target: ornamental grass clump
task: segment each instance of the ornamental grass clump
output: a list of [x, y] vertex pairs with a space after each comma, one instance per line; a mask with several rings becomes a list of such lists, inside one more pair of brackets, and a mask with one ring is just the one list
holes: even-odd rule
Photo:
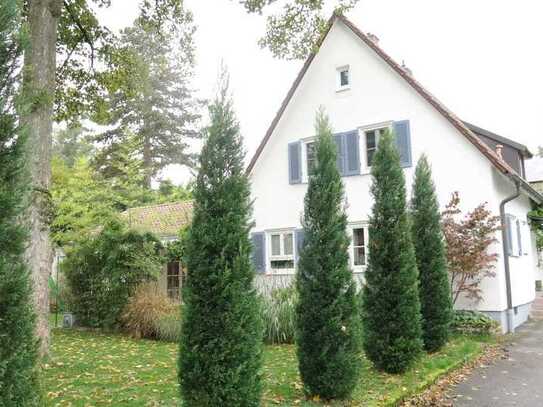
[[283, 288], [276, 288], [269, 294], [262, 296], [262, 316], [264, 327], [264, 341], [269, 344], [290, 344], [294, 343], [296, 328], [296, 306], [298, 295], [294, 285]]
[[299, 295], [297, 306], [297, 353], [300, 373], [306, 394], [311, 397], [318, 397], [322, 399], [345, 399], [350, 397], [358, 381], [361, 367], [361, 323], [357, 305], [356, 286], [349, 264], [349, 239], [346, 233], [347, 219], [344, 209], [344, 192], [341, 177], [337, 167], [337, 154], [328, 117], [320, 110], [316, 119], [316, 163], [312, 170], [307, 191], [302, 222], [305, 239], [300, 254], [296, 279], [296, 285]]

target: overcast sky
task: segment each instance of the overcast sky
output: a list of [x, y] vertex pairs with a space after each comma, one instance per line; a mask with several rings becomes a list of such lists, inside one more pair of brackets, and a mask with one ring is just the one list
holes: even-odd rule
[[[382, 48], [398, 61], [404, 61], [419, 81], [448, 107], [463, 119], [527, 145], [534, 153], [543, 142], [543, 131], [540, 120], [543, 116], [543, 0], [360, 0], [359, 5], [347, 15], [363, 31], [378, 34]], [[249, 158], [255, 150], [274, 116], [303, 62], [275, 60], [268, 51], [260, 49], [256, 43], [265, 31], [265, 18], [255, 15], [248, 15], [236, 0], [185, 0], [186, 7], [192, 10], [198, 30], [196, 34], [197, 62], [195, 86], [203, 97], [212, 97], [220, 60], [224, 60], [230, 71], [232, 91]], [[138, 12], [136, 0], [114, 0], [111, 7], [100, 13], [107, 25], [116, 30], [131, 24]], [[176, 168], [168, 171], [164, 176], [178, 182], [187, 180], [187, 172]]]

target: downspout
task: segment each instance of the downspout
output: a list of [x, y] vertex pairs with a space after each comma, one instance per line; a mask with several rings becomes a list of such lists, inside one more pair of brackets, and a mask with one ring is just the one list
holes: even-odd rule
[[513, 333], [514, 331], [512, 297], [510, 269], [508, 247], [507, 224], [506, 220], [505, 205], [509, 202], [520, 196], [520, 185], [518, 181], [515, 181], [516, 191], [514, 194], [504, 199], [500, 204], [500, 213], [503, 251], [504, 257], [504, 265], [506, 281], [507, 308], [506, 312], [507, 322], [507, 332]]

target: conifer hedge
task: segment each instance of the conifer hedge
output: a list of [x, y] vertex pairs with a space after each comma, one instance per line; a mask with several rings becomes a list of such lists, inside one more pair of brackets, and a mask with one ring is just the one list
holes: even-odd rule
[[251, 245], [249, 237], [251, 214], [250, 186], [244, 168], [244, 155], [239, 128], [227, 90], [227, 86], [223, 84], [219, 95], [209, 108], [211, 123], [206, 130], [205, 141], [200, 158], [200, 167], [194, 192], [194, 216], [186, 243], [187, 280], [183, 297], [185, 301], [180, 345], [179, 374], [181, 393], [185, 406], [212, 407], [259, 406], [261, 394], [261, 380], [260, 376], [263, 333], [257, 294], [253, 285], [254, 271], [251, 260]]
[[299, 294], [297, 309], [297, 352], [300, 373], [306, 393], [310, 396], [318, 396], [323, 399], [341, 399], [349, 397], [358, 381], [361, 364], [361, 321], [357, 303], [356, 286], [349, 264], [349, 238], [346, 233], [347, 219], [344, 209], [344, 193], [342, 181], [337, 166], [336, 149], [327, 116], [321, 111], [317, 114], [316, 127], [316, 162], [309, 180], [302, 223], [304, 231], [304, 245], [300, 253], [296, 283]]
[[29, 195], [28, 182], [28, 173], [25, 167], [25, 136], [23, 131], [17, 127], [16, 100], [14, 85], [17, 60], [21, 55], [19, 41], [18, 0], [1, 0], [0, 5], [0, 406], [38, 406], [41, 402], [38, 379], [38, 341], [35, 335], [35, 315], [33, 310], [31, 278], [24, 257], [28, 234], [27, 228], [23, 221]]
[[418, 279], [414, 247], [412, 241], [406, 202], [405, 180], [399, 157], [394, 141], [394, 134], [388, 131], [379, 139], [378, 148], [374, 156], [371, 171], [373, 182], [371, 188], [374, 203], [369, 225], [369, 252], [368, 265], [365, 275], [366, 282], [362, 294], [362, 311], [364, 331], [364, 349], [367, 356], [378, 369], [391, 373], [401, 373], [410, 366], [422, 349], [422, 336], [420, 316], [420, 305], [418, 293]]
[[446, 257], [443, 234], [441, 228], [441, 217], [430, 168], [427, 158], [423, 155], [419, 160], [416, 167], [411, 205], [412, 225], [412, 238], [414, 243], [419, 275], [419, 293], [421, 305], [423, 339], [425, 349], [429, 352], [437, 351], [447, 342], [452, 315], [452, 308], [451, 293], [446, 263]]

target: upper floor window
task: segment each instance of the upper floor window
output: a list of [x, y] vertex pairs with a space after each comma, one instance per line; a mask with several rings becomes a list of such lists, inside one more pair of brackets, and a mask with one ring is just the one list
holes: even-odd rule
[[351, 77], [350, 73], [349, 66], [343, 66], [339, 68], [337, 68], [337, 91], [345, 90], [350, 88], [351, 82]]
[[314, 141], [313, 141], [305, 143], [306, 149], [306, 155], [307, 171], [307, 175], [310, 176], [312, 175], [315, 167], [316, 159], [316, 145]]
[[383, 135], [388, 128], [388, 126], [384, 127], [371, 129], [364, 131], [365, 144], [366, 162], [367, 167], [371, 167], [373, 160], [374, 155], [377, 149], [379, 137]]

